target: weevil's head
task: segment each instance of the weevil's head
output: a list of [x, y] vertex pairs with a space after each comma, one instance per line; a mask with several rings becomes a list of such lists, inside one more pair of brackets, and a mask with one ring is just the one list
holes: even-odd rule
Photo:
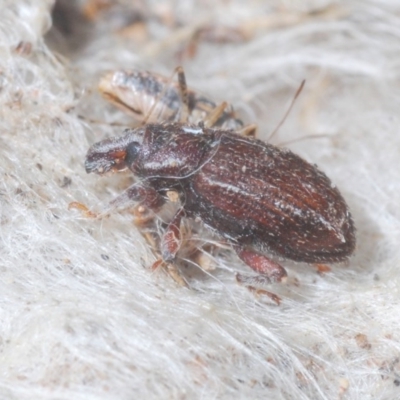
[[129, 129], [125, 131], [125, 135], [121, 137], [106, 139], [95, 144], [90, 147], [86, 156], [85, 167], [87, 173], [95, 173], [101, 175], [111, 172], [117, 172], [128, 168], [130, 159], [132, 158], [132, 154], [138, 151], [141, 145], [143, 138], [143, 129], [141, 128], [131, 130]]

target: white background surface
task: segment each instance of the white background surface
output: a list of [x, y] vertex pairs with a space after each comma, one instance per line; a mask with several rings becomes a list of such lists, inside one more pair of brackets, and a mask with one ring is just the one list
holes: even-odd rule
[[[144, 30], [120, 31], [130, 14], [117, 8], [99, 14], [93, 23], [74, 13], [67, 24], [43, 37], [50, 27], [50, 2], [29, 0], [1, 1], [0, 5], [0, 399], [193, 399], [269, 398], [278, 399], [400, 399], [400, 304], [399, 281], [400, 255], [400, 125], [399, 120], [400, 100], [400, 6], [397, 1], [306, 2], [216, 1], [138, 2], [136, 6], [145, 19]], [[107, 69], [140, 67], [168, 75], [178, 63], [184, 65], [189, 84], [217, 100], [232, 102], [245, 121], [259, 124], [259, 137], [266, 139], [279, 122], [300, 82], [306, 78], [306, 88], [273, 143], [278, 144], [309, 135], [327, 135], [322, 139], [304, 139], [287, 146], [325, 171], [341, 190], [352, 211], [357, 228], [357, 251], [346, 265], [334, 265], [329, 273], [319, 275], [314, 267], [282, 261], [290, 276], [287, 284], [270, 288], [283, 299], [279, 308], [264, 297], [256, 297], [235, 283], [234, 272], [248, 270], [227, 250], [217, 256], [215, 270], [187, 275], [191, 290], [180, 287], [162, 271], [150, 271], [154, 257], [126, 211], [93, 221], [67, 205], [76, 200], [97, 211], [130, 184], [129, 174], [104, 178], [85, 174], [83, 163], [88, 146], [108, 135], [118, 135], [123, 130], [108, 123], [130, 120], [103, 100], [96, 92], [97, 78]], [[195, 57], [182, 60], [177, 56], [193, 27], [204, 23], [240, 27], [250, 34], [246, 43], [200, 43]], [[22, 40], [33, 46], [24, 53], [15, 49]]]

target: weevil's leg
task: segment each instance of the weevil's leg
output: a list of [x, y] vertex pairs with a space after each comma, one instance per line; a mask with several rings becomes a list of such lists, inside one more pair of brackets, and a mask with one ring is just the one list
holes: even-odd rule
[[257, 125], [255, 124], [249, 124], [238, 130], [236, 131], [241, 135], [247, 137], [256, 137]]
[[182, 242], [181, 237], [181, 232], [180, 227], [181, 221], [185, 214], [184, 210], [180, 209], [175, 215], [172, 220], [168, 225], [166, 230], [161, 240], [161, 254], [164, 261], [170, 262], [174, 260]]
[[135, 213], [138, 220], [143, 219], [143, 221], [147, 221], [150, 219], [145, 214], [147, 210], [158, 211], [165, 202], [165, 199], [156, 191], [152, 188], [138, 184], [134, 184], [112, 201], [99, 213], [95, 213], [89, 210], [86, 205], [78, 202], [70, 202], [67, 209], [76, 209], [81, 211], [86, 218], [100, 218], [109, 214], [112, 210], [117, 209], [125, 208], [129, 206], [133, 203], [137, 203]]
[[151, 269], [156, 270], [159, 266], [163, 267], [172, 278], [176, 282], [181, 286], [189, 287], [189, 286], [186, 280], [180, 273], [178, 268], [173, 262], [181, 245], [181, 233], [180, 226], [182, 218], [186, 215], [181, 208], [175, 215], [170, 223], [169, 223], [167, 228], [161, 239], [161, 259], [157, 260], [153, 265]]
[[160, 268], [163, 268], [179, 286], [185, 287], [189, 287], [189, 285], [186, 279], [180, 274], [179, 270], [174, 264], [165, 262], [164, 260], [160, 259], [153, 263], [153, 264], [151, 268], [154, 272], [155, 271]]
[[148, 243], [153, 249], [155, 252], [157, 249], [157, 235], [155, 235], [156, 228], [154, 220], [154, 214], [149, 211], [157, 212], [165, 202], [165, 199], [156, 191], [152, 188], [138, 184], [134, 184], [110, 203], [106, 212], [116, 208], [118, 209], [127, 207], [132, 203], [137, 203], [134, 210], [134, 217], [135, 215], [134, 224], [138, 227]]
[[120, 208], [124, 208], [128, 206], [133, 202], [140, 203], [140, 206], [146, 207], [154, 211], [158, 211], [165, 202], [165, 200], [156, 190], [150, 187], [137, 183], [127, 189], [120, 195], [112, 201], [109, 205], [109, 209]]
[[214, 108], [212, 112], [205, 118], [204, 122], [204, 126], [207, 127], [211, 127], [215, 125], [215, 124], [219, 119], [225, 110], [228, 105], [227, 102], [222, 102], [221, 104]]
[[75, 202], [70, 202], [68, 205], [68, 210], [75, 209], [76, 209], [82, 212], [83, 216], [86, 218], [97, 218], [97, 214], [91, 211], [85, 204], [78, 202], [73, 201]]
[[259, 276], [255, 278], [257, 283], [264, 283], [268, 284], [277, 282], [281, 282], [287, 275], [286, 270], [279, 264], [271, 260], [265, 256], [243, 248], [238, 246], [233, 246], [237, 254], [241, 260], [259, 274]]
[[255, 277], [248, 277], [240, 274], [236, 274], [236, 279], [238, 283], [245, 284], [248, 289], [257, 296], [261, 295], [265, 295], [267, 296], [278, 305], [280, 305], [281, 299], [275, 294], [266, 290], [255, 287], [251, 284], [268, 284], [278, 282], [280, 282], [286, 278], [287, 274], [284, 268], [277, 263], [264, 256], [237, 246], [233, 246], [240, 259], [259, 274]]
[[[116, 208], [124, 208], [128, 206], [132, 203], [136, 203], [135, 214], [135, 224], [139, 229], [141, 233], [153, 250], [157, 258], [160, 258], [159, 249], [159, 235], [158, 237], [155, 221], [153, 215], [149, 215], [149, 210], [155, 212], [159, 210], [165, 202], [165, 200], [156, 190], [151, 187], [136, 183], [127, 189], [127, 190], [115, 199], [109, 205], [111, 209]], [[163, 262], [162, 264], [174, 280], [178, 281], [174, 274], [176, 267], [170, 266]], [[176, 272], [177, 276], [180, 273]]]

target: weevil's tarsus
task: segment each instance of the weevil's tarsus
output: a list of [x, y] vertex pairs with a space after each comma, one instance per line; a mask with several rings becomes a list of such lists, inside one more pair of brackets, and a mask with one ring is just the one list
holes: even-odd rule
[[239, 284], [244, 286], [252, 293], [258, 298], [261, 296], [266, 296], [269, 298], [278, 306], [281, 304], [281, 298], [277, 295], [271, 292], [264, 289], [261, 289], [251, 285], [249, 285], [249, 282], [253, 280], [252, 279], [241, 274], [237, 273], [235, 276], [236, 280]]
[[187, 281], [184, 277], [180, 272], [176, 264], [172, 263], [165, 263], [165, 267], [164, 267], [168, 273], [177, 284], [182, 287], [186, 287], [189, 288], [190, 286]]
[[318, 274], [323, 275], [323, 274], [331, 272], [332, 270], [328, 265], [322, 264], [315, 264], [316, 269]]
[[85, 204], [79, 202], [73, 201], [75, 202], [70, 202], [68, 205], [68, 210], [75, 209], [81, 212], [85, 218], [89, 218], [94, 219], [98, 217], [98, 214], [95, 213], [90, 210]]

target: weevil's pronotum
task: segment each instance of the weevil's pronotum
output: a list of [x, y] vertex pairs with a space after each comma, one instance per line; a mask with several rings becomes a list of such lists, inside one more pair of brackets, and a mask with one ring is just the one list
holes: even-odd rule
[[289, 150], [279, 148], [256, 139], [242, 136], [230, 130], [209, 128], [202, 126], [178, 122], [172, 123], [150, 124], [134, 129], [128, 129], [122, 137], [107, 139], [93, 145], [88, 151], [85, 164], [86, 171], [102, 174], [127, 168], [137, 177], [137, 182], [119, 198], [123, 200], [130, 199], [156, 211], [168, 200], [168, 192], [176, 192], [179, 196], [180, 208], [167, 227], [161, 239], [161, 254], [164, 261], [171, 262], [175, 259], [181, 244], [180, 225], [182, 218], [199, 218], [206, 226], [229, 242], [240, 258], [266, 282], [277, 282], [286, 276], [286, 270], [278, 263], [269, 258], [268, 253], [300, 262], [315, 263], [327, 263], [344, 261], [351, 255], [355, 247], [355, 228], [348, 208], [341, 194], [324, 173]]
[[244, 135], [249, 136], [255, 135], [255, 125], [244, 126], [243, 122], [237, 117], [232, 106], [226, 103], [219, 104], [195, 91], [187, 88], [185, 75], [181, 67], [177, 67], [175, 71], [178, 77], [178, 81], [173, 83], [170, 78], [146, 71], [130, 70], [120, 70], [109, 72], [101, 78], [98, 86], [100, 92], [106, 99], [131, 115], [142, 123], [166, 121], [172, 122], [185, 121], [195, 124], [206, 121], [210, 126], [239, 131]]

